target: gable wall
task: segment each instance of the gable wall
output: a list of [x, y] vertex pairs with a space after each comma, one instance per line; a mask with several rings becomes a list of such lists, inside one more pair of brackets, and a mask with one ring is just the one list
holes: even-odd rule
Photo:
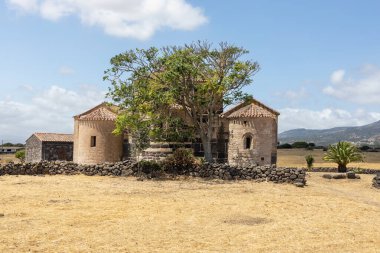
[[37, 162], [42, 160], [42, 142], [34, 135], [32, 135], [26, 142], [26, 146], [25, 150], [26, 152], [25, 157], [25, 161], [28, 162]]
[[[270, 118], [238, 118], [238, 119], [229, 119], [229, 133], [228, 156], [228, 162], [235, 165], [254, 164], [262, 165], [269, 164], [275, 164], [277, 157], [277, 120]], [[251, 148], [249, 149], [245, 149], [244, 144], [244, 137], [250, 135], [252, 139]]]

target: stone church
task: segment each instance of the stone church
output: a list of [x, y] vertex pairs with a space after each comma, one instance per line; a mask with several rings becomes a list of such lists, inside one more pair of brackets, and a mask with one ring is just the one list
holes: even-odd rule
[[[241, 103], [226, 111], [219, 114], [214, 130], [212, 145], [212, 154], [215, 161], [237, 165], [248, 164], [276, 164], [277, 158], [277, 130], [279, 112], [254, 99], [247, 102]], [[127, 134], [117, 136], [112, 133], [115, 127], [115, 121], [118, 115], [117, 107], [103, 103], [87, 111], [74, 117], [74, 132], [73, 136], [67, 136], [65, 144], [71, 143], [73, 148], [64, 149], [66, 153], [62, 155], [62, 142], [56, 142], [54, 147], [54, 142], [49, 144], [49, 156], [44, 155], [47, 151], [42, 151], [42, 146], [36, 140], [36, 134], [32, 135], [26, 142], [26, 161], [49, 160], [57, 160], [61, 157], [83, 164], [97, 164], [107, 162], [115, 162], [126, 159], [135, 159], [131, 150], [133, 146], [133, 140], [129, 138]], [[195, 156], [203, 157], [203, 149], [200, 140], [196, 138], [193, 142], [177, 143], [150, 142], [150, 147], [142, 152], [140, 159], [159, 160], [172, 153], [175, 148], [182, 147], [192, 149]], [[60, 134], [49, 134], [50, 138], [54, 140], [54, 135], [58, 138]], [[51, 154], [60, 150], [61, 156]]]

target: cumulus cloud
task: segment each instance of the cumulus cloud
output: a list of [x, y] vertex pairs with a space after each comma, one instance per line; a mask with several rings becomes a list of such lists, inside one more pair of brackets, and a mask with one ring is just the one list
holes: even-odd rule
[[70, 90], [57, 86], [52, 86], [41, 92], [35, 94], [29, 102], [20, 102], [9, 99], [0, 101], [0, 128], [1, 138], [10, 141], [24, 142], [33, 132], [48, 132], [69, 133], [73, 133], [73, 116], [85, 111], [98, 104], [104, 101], [105, 93], [92, 86], [87, 86], [77, 91]]
[[67, 16], [75, 16], [79, 18], [83, 24], [91, 26], [97, 26], [102, 28], [106, 34], [119, 37], [129, 37], [144, 40], [149, 38], [158, 30], [165, 27], [182, 30], [192, 30], [207, 22], [207, 18], [204, 14], [202, 9], [192, 6], [184, 0], [110, 0], [106, 1], [98, 0], [8, 0], [8, 3], [11, 8], [15, 8], [27, 13], [35, 13], [48, 20], [55, 21]]
[[323, 89], [323, 92], [328, 95], [347, 101], [353, 102], [359, 104], [380, 104], [380, 68], [372, 65], [367, 65], [362, 67], [356, 78], [354, 77], [346, 77], [345, 70], [339, 70], [334, 72], [331, 76], [331, 81], [332, 85], [328, 86]]
[[280, 93], [277, 93], [278, 96], [281, 96], [287, 99], [292, 100], [297, 100], [302, 99], [306, 97], [307, 97], [308, 93], [304, 87], [302, 87], [297, 90], [288, 90], [284, 92]]
[[279, 121], [279, 132], [298, 128], [317, 129], [325, 129], [334, 127], [345, 126], [359, 126], [371, 123], [380, 120], [380, 112], [369, 112], [362, 109], [359, 109], [353, 112], [350, 112], [346, 110], [339, 109], [327, 108], [320, 110], [316, 110], [293, 108], [284, 108], [278, 111], [281, 113]]
[[14, 8], [23, 11], [29, 12], [33, 12], [38, 10], [38, 4], [37, 0], [9, 0], [8, 2], [12, 8]]
[[338, 84], [342, 82], [345, 74], [345, 70], [339, 69], [341, 70], [337, 70], [332, 73], [330, 79], [331, 83], [336, 84]]
[[24, 85], [20, 85], [19, 88], [26, 91], [31, 92], [35, 89], [30, 85], [26, 84]]

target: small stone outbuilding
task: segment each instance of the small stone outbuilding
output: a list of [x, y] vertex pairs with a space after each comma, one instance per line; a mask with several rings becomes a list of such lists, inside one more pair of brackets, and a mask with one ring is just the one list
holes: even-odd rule
[[73, 134], [41, 133], [35, 133], [26, 140], [26, 153], [25, 162], [38, 162], [43, 160], [50, 161], [58, 160], [67, 161], [73, 161]]

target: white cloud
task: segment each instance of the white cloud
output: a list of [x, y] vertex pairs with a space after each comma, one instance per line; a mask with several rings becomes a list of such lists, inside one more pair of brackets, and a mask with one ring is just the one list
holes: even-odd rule
[[302, 99], [306, 97], [307, 97], [308, 93], [304, 87], [302, 87], [297, 90], [288, 90], [282, 93], [277, 93], [278, 95], [290, 100], [297, 100]]
[[331, 79], [332, 85], [325, 87], [323, 90], [324, 93], [343, 100], [360, 104], [380, 104], [380, 68], [372, 65], [365, 65], [361, 70], [358, 78], [348, 77], [350, 78], [345, 78], [345, 70], [340, 70], [336, 71], [332, 74]]
[[61, 66], [59, 69], [59, 74], [64, 75], [62, 76], [67, 76], [73, 74], [74, 74], [75, 71], [71, 68], [67, 66]]
[[81, 21], [85, 25], [101, 27], [106, 34], [119, 37], [130, 37], [142, 40], [148, 39], [158, 30], [165, 27], [182, 30], [192, 30], [208, 21], [200, 7], [194, 7], [184, 0], [110, 0], [106, 1], [102, 0], [8, 0], [8, 4], [12, 7], [28, 13], [35, 13], [48, 20], [56, 21], [66, 16], [77, 16]]
[[339, 69], [341, 70], [337, 70], [335, 71], [331, 74], [330, 81], [334, 84], [338, 84], [342, 82], [345, 74], [345, 70]]
[[33, 12], [38, 10], [38, 1], [36, 0], [8, 0], [8, 2], [12, 8], [14, 8], [20, 10], [20, 11]]
[[281, 114], [279, 120], [279, 132], [298, 128], [317, 129], [325, 129], [334, 127], [345, 126], [359, 126], [371, 123], [380, 120], [380, 112], [368, 112], [361, 109], [351, 112], [345, 110], [339, 109], [326, 108], [321, 110], [314, 110], [294, 108], [284, 108], [279, 110]]
[[48, 132], [69, 133], [73, 133], [73, 116], [85, 111], [98, 104], [104, 101], [105, 93], [92, 86], [87, 86], [79, 91], [74, 91], [62, 88], [58, 86], [51, 86], [48, 89], [34, 95], [30, 101], [26, 102], [19, 102], [12, 100], [6, 100], [0, 101], [0, 127], [1, 139], [5, 139], [9, 141], [20, 142], [24, 142], [33, 132]]
[[26, 84], [24, 85], [20, 85], [19, 88], [21, 88], [23, 90], [30, 92], [31, 92], [35, 89], [30, 85]]

